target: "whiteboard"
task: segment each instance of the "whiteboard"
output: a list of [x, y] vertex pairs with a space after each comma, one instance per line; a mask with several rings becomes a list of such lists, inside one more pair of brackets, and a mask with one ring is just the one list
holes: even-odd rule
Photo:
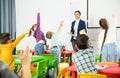
[[88, 27], [99, 27], [99, 22], [100, 18], [105, 18], [110, 22], [108, 23], [112, 23], [112, 16], [111, 18], [112, 13], [115, 13], [117, 18], [117, 27], [120, 27], [120, 21], [119, 23], [120, 19], [120, 0], [89, 0], [88, 5]]

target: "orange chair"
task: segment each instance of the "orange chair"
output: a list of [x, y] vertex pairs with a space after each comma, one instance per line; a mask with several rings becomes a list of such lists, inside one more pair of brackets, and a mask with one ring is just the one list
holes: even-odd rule
[[96, 74], [78, 74], [78, 78], [107, 78], [107, 76], [106, 75]]
[[118, 64], [118, 62], [100, 62], [97, 64]]

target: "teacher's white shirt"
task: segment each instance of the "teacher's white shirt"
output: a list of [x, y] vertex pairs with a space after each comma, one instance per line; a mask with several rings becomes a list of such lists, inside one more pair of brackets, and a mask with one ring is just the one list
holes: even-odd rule
[[74, 39], [76, 39], [78, 28], [79, 23], [80, 19], [76, 19], [74, 27]]

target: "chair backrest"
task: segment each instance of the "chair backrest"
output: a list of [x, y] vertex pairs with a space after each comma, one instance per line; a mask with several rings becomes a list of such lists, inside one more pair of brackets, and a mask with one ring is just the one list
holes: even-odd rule
[[44, 61], [39, 62], [37, 68], [37, 73], [38, 77], [44, 77], [45, 76], [47, 72], [47, 67], [48, 69], [47, 64], [48, 61], [47, 60], [42, 60]]
[[100, 55], [95, 55], [95, 60], [96, 62], [100, 62]]
[[78, 74], [78, 78], [107, 78], [107, 76], [106, 75], [96, 74]]
[[55, 55], [51, 54], [42, 54], [39, 56], [42, 56], [46, 58], [47, 61], [48, 59], [48, 67], [51, 68], [53, 66], [55, 66], [55, 59], [56, 59]]
[[100, 64], [118, 64], [118, 62], [99, 62], [101, 63], [97, 63]]

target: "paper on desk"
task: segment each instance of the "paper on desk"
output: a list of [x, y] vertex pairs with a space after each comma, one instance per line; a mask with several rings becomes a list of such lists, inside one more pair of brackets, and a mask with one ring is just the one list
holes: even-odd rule
[[104, 69], [108, 67], [107, 65], [101, 65], [103, 66], [96, 65], [95, 68], [100, 69]]

